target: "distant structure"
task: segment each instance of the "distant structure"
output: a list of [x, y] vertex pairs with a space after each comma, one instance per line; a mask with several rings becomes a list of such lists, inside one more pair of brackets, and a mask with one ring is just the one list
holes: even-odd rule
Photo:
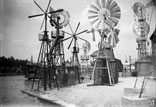
[[82, 56], [81, 54], [81, 71], [87, 71], [88, 74], [88, 67], [89, 55], [86, 54], [90, 51], [91, 47], [90, 43], [86, 41], [82, 46], [83, 54]]

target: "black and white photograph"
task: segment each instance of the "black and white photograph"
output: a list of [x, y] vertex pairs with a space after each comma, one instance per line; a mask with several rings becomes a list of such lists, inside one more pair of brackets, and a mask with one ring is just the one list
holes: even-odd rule
[[156, 107], [156, 0], [0, 0], [0, 107]]

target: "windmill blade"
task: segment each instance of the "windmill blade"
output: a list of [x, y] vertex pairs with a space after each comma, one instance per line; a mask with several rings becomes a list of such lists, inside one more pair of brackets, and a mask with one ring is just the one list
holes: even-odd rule
[[49, 0], [49, 2], [47, 6], [46, 12], [47, 12], [51, 2], [51, 0]]
[[80, 25], [80, 22], [79, 22], [75, 31], [75, 35]]
[[114, 13], [119, 12], [120, 12], [120, 9], [117, 5], [117, 7], [110, 10], [110, 12], [113, 12], [111, 13], [115, 12]]
[[118, 22], [118, 20], [112, 17], [110, 17], [110, 19], [114, 24], [115, 27]]
[[63, 31], [65, 33], [72, 36], [73, 35], [67, 32]]
[[88, 41], [80, 37], [76, 37], [86, 42], [88, 42]]
[[99, 9], [94, 5], [96, 4], [91, 4], [90, 7], [91, 8], [95, 10], [95, 11], [99, 11]]
[[116, 7], [117, 6], [119, 5], [114, 1], [112, 3], [108, 8], [110, 10]]
[[69, 26], [72, 32], [72, 35], [74, 33], [70, 23], [69, 22]]
[[118, 22], [118, 19], [114, 17], [110, 17], [109, 20], [110, 24], [111, 22], [112, 27], [116, 26]]
[[99, 21], [96, 25], [97, 30], [98, 29], [102, 21], [103, 20], [99, 20]]
[[39, 6], [37, 2], [34, 0], [34, 2], [41, 10], [41, 11], [45, 13], [43, 9]]
[[120, 19], [121, 15], [121, 13], [115, 13], [111, 14], [111, 18], [112, 17], [119, 19]]
[[77, 35], [78, 35], [88, 31], [89, 30], [85, 30], [83, 31], [76, 34]]
[[91, 13], [98, 14], [98, 12], [93, 10], [89, 10], [88, 13]]
[[106, 6], [106, 0], [101, 0], [102, 7], [105, 8]]
[[115, 24], [112, 20], [108, 19], [109, 20], [105, 20], [105, 22], [108, 28], [109, 27], [114, 27]]
[[102, 6], [99, 0], [96, 0], [95, 3], [99, 9], [102, 9]]
[[61, 12], [65, 9], [57, 9], [59, 10], [49, 12], [48, 14], [53, 14], [54, 13]]
[[98, 15], [91, 15], [93, 16], [88, 16], [89, 19], [96, 18], [98, 18]]
[[68, 49], [69, 49], [73, 41], [73, 37], [68, 47]]
[[64, 39], [61, 41], [65, 41], [73, 37], [69, 37]]
[[91, 21], [90, 22], [92, 26], [94, 24], [99, 20], [101, 19], [97, 18], [95, 19]]
[[44, 18], [41, 25], [40, 30], [42, 29], [45, 19], [46, 18]]
[[110, 6], [112, 2], [112, 0], [107, 0], [106, 6], [107, 10]]
[[27, 17], [30, 18], [41, 16], [45, 14], [36, 14], [38, 15], [33, 15]]

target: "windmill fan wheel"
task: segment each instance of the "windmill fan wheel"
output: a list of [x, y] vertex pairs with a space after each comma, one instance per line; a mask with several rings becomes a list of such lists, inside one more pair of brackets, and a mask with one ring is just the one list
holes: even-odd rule
[[58, 12], [54, 14], [51, 15], [51, 18], [55, 20], [55, 23], [57, 21], [57, 17], [61, 18], [60, 19], [59, 24], [60, 27], [66, 27], [69, 23], [70, 19], [69, 21], [70, 16], [68, 12], [68, 11], [63, 10], [62, 12]]
[[134, 23], [133, 28], [133, 32], [139, 37], [144, 37], [148, 35], [150, 28], [148, 24], [147, 23], [147, 22], [140, 23], [138, 22], [139, 23]]
[[118, 23], [119, 20], [121, 16], [121, 11], [119, 6], [115, 1], [111, 0], [95, 0], [95, 2], [92, 2], [89, 8], [88, 13], [88, 18], [92, 26], [96, 29], [104, 29], [110, 26], [113, 27], [115, 27]]

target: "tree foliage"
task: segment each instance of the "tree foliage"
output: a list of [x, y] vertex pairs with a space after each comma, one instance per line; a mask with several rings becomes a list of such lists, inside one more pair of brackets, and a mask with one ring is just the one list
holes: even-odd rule
[[23, 67], [27, 65], [25, 64], [29, 61], [26, 60], [16, 59], [12, 56], [8, 58], [7, 58], [3, 56], [1, 57], [0, 58], [0, 73], [10, 72], [14, 71], [12, 70], [15, 69], [21, 66], [23, 66]]

